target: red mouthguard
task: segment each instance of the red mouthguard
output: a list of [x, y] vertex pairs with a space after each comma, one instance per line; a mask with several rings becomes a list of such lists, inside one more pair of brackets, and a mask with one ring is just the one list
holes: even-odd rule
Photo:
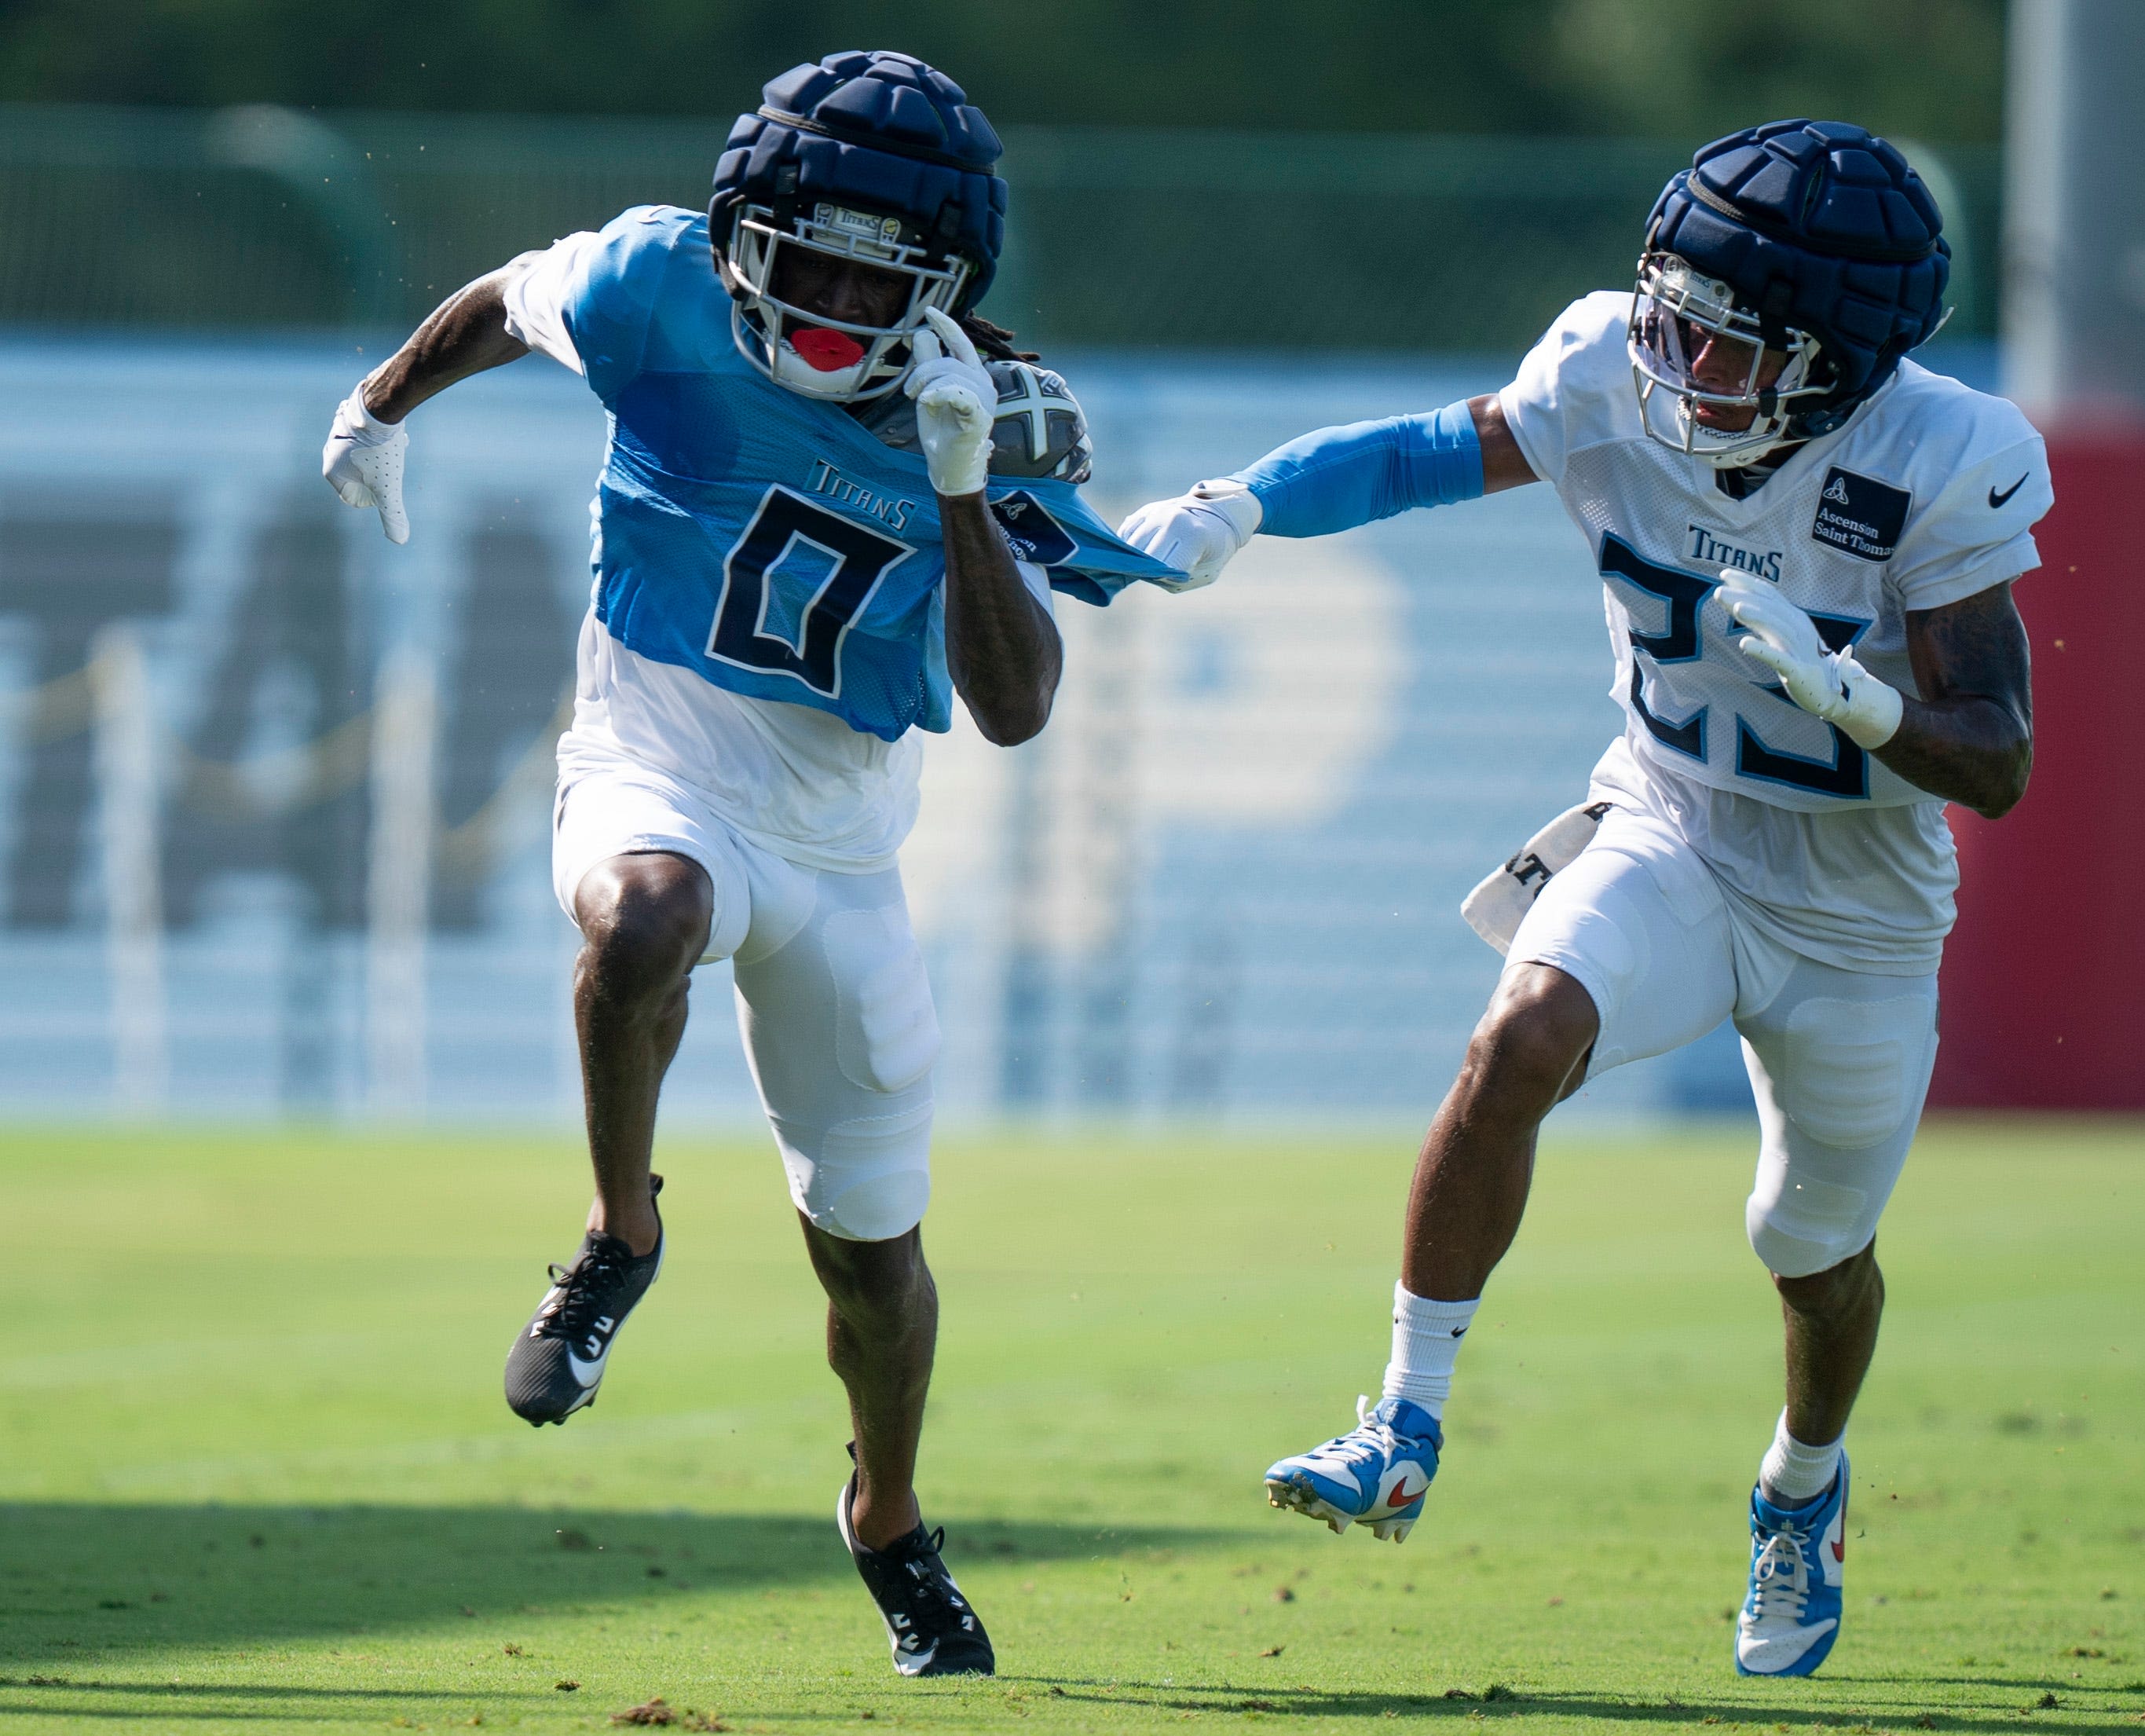
[[827, 372], [854, 366], [864, 357], [864, 347], [851, 336], [829, 329], [804, 327], [791, 332], [788, 340], [792, 349], [815, 371]]

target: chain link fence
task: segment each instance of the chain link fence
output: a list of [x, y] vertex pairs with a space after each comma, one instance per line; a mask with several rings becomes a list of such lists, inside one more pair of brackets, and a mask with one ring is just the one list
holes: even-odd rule
[[[1244, 133], [1156, 129], [1010, 128], [1004, 164], [1013, 199], [1008, 260], [988, 311], [1038, 343], [1088, 348], [1350, 352], [1517, 352], [1575, 295], [1628, 281], [1646, 211], [1690, 147], [1651, 141]], [[176, 328], [408, 326], [455, 287], [519, 252], [643, 202], [701, 205], [728, 123], [306, 112], [266, 106], [206, 112], [0, 104], [0, 323]], [[1953, 336], [1993, 336], [2001, 162], [1993, 147], [1909, 147], [1945, 207], [1957, 258]]]
[[[698, 203], [725, 129], [709, 124], [0, 107], [0, 1108], [49, 1113], [571, 1114], [576, 1064], [564, 997], [573, 937], [548, 888], [550, 754], [588, 578], [586, 503], [604, 425], [582, 383], [535, 360], [470, 383], [424, 411], [413, 439], [411, 545], [395, 550], [320, 484], [318, 441], [349, 382], [451, 289], [522, 251], [642, 202]], [[1496, 966], [1456, 915], [1466, 887], [1584, 788], [1586, 768], [1615, 729], [1591, 563], [1545, 490], [1303, 545], [1260, 540], [1212, 590], [1062, 610], [1069, 671], [1052, 730], [1012, 754], [962, 729], [931, 747], [923, 818], [903, 867], [948, 1034], [940, 1087], [949, 1110], [1207, 1116], [1414, 1112], [1450, 1072]], [[1007, 142], [1016, 221], [990, 312], [1068, 361], [1097, 436], [1094, 500], [1104, 516], [1238, 465], [1301, 429], [1490, 390], [1566, 300], [1627, 281], [1645, 212], [1684, 152], [1646, 142], [1302, 137], [1060, 129], [1015, 131]], [[1997, 234], [1993, 157], [1917, 155], [1948, 211], [1960, 258], [1954, 333], [1987, 333], [1995, 314], [1978, 238]], [[667, 1101], [673, 1113], [739, 1117], [752, 1102], [713, 971]], [[1630, 1105], [1726, 1104], [1745, 1097], [1731, 1041], [1595, 1088]]]

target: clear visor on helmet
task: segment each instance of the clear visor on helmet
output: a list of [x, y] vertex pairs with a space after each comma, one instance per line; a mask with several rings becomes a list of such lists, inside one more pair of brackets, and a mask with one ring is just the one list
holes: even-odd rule
[[[957, 257], [933, 261], [923, 248], [903, 241], [900, 219], [821, 201], [795, 217], [788, 231], [778, 227], [773, 213], [764, 206], [744, 206], [734, 221], [727, 257], [739, 291], [733, 326], [741, 352], [772, 380], [807, 395], [846, 402], [881, 396], [899, 386], [913, 363], [908, 339], [922, 326], [928, 306], [951, 314], [971, 271], [968, 262]], [[799, 251], [905, 280], [901, 307], [890, 323], [881, 325], [842, 320], [779, 296], [785, 258]]]
[[1754, 463], [1787, 441], [1789, 420], [1804, 400], [1824, 395], [1831, 388], [1816, 340], [1796, 328], [1782, 328], [1769, 349], [1758, 314], [1738, 306], [1729, 286], [1698, 272], [1675, 254], [1655, 252], [1642, 256], [1628, 334], [1628, 348], [1645, 425], [1650, 436], [1720, 468]]

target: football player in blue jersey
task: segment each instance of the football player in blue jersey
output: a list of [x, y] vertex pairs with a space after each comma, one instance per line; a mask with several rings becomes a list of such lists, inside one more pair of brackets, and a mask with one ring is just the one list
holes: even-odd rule
[[581, 634], [575, 722], [561, 739], [553, 853], [555, 890], [585, 938], [573, 984], [596, 1196], [579, 1254], [554, 1280], [506, 1364], [507, 1400], [530, 1423], [560, 1422], [594, 1400], [618, 1331], [658, 1274], [665, 1244], [649, 1161], [659, 1085], [682, 1037], [694, 966], [731, 958], [742, 1036], [828, 1306], [829, 1359], [849, 1390], [855, 1466], [838, 1500], [839, 1530], [879, 1607], [902, 1674], [991, 1672], [993, 1649], [923, 1524], [913, 1480], [935, 1340], [937, 1299], [921, 1244], [938, 1027], [895, 861], [916, 814], [922, 731], [946, 731], [956, 693], [989, 741], [1015, 745], [1044, 727], [1062, 666], [1053, 589], [1101, 604], [1134, 579], [1180, 589], [1188, 579], [1118, 540], [1081, 502], [1091, 457], [1082, 415], [1065, 385], [976, 314], [1002, 246], [1005, 196], [992, 127], [951, 79], [907, 55], [847, 52], [784, 73], [729, 134], [708, 213], [649, 206], [516, 259], [450, 297], [337, 411], [323, 470], [346, 504], [376, 507], [392, 541], [410, 534], [401, 491], [410, 411], [454, 381], [537, 350], [584, 376], [609, 411], [611, 439], [596, 498], [592, 604]]
[[1588, 798], [1524, 847], [1470, 899], [1467, 918], [1507, 957], [1504, 974], [1422, 1147], [1411, 1196], [1382, 1401], [1359, 1401], [1357, 1427], [1267, 1472], [1273, 1505], [1404, 1540], [1437, 1469], [1451, 1375], [1487, 1279], [1519, 1229], [1542, 1117], [1586, 1079], [1736, 1023], [1760, 1114], [1761, 1141], [1745, 1230], [1779, 1291], [1786, 1336], [1786, 1400], [1749, 1503], [1751, 1555], [1734, 1660], [1745, 1674], [1805, 1676], [1824, 1662], [1839, 1630], [1849, 1475], [1842, 1438], [1874, 1349], [1884, 1299], [1874, 1235], [1914, 1135], [1936, 1049], [1937, 966], [1958, 878], [1944, 803], [1999, 816], [2020, 799], [2033, 758], [2028, 651], [2011, 585], [2039, 563], [2031, 530], [2053, 499], [2042, 440], [2018, 410], [1908, 359], [1942, 324], [1948, 256], [1935, 201], [1899, 151], [1855, 126], [1789, 120], [1715, 141], [1665, 187], [1648, 223], [1635, 290], [1585, 296], [1557, 319], [1503, 391], [1424, 414], [1321, 430], [1127, 520], [1123, 533], [1147, 552], [1210, 579], [1253, 533], [1302, 538], [1545, 480], [1557, 490], [1603, 577], [1625, 729], [1596, 765]]

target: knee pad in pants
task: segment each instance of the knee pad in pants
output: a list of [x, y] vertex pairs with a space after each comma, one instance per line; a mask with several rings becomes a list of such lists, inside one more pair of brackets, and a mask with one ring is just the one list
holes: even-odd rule
[[928, 1155], [933, 1106], [931, 1072], [941, 1041], [924, 965], [893, 875], [853, 877], [817, 873], [810, 914], [764, 956], [748, 944], [735, 963], [741, 1031], [798, 1209], [819, 1230], [847, 1241], [879, 1241], [903, 1236], [921, 1221], [930, 1194]]
[[1916, 985], [1915, 992], [1876, 1001], [1819, 997], [1801, 1001], [1779, 1017], [1762, 1014], [1744, 1030], [1745, 1056], [1758, 1101], [1764, 1139], [1755, 1184], [1746, 1205], [1746, 1229], [1753, 1250], [1776, 1276], [1800, 1278], [1828, 1270], [1867, 1247], [1898, 1179], [1919, 1122], [1935, 1051], [1933, 987]]

